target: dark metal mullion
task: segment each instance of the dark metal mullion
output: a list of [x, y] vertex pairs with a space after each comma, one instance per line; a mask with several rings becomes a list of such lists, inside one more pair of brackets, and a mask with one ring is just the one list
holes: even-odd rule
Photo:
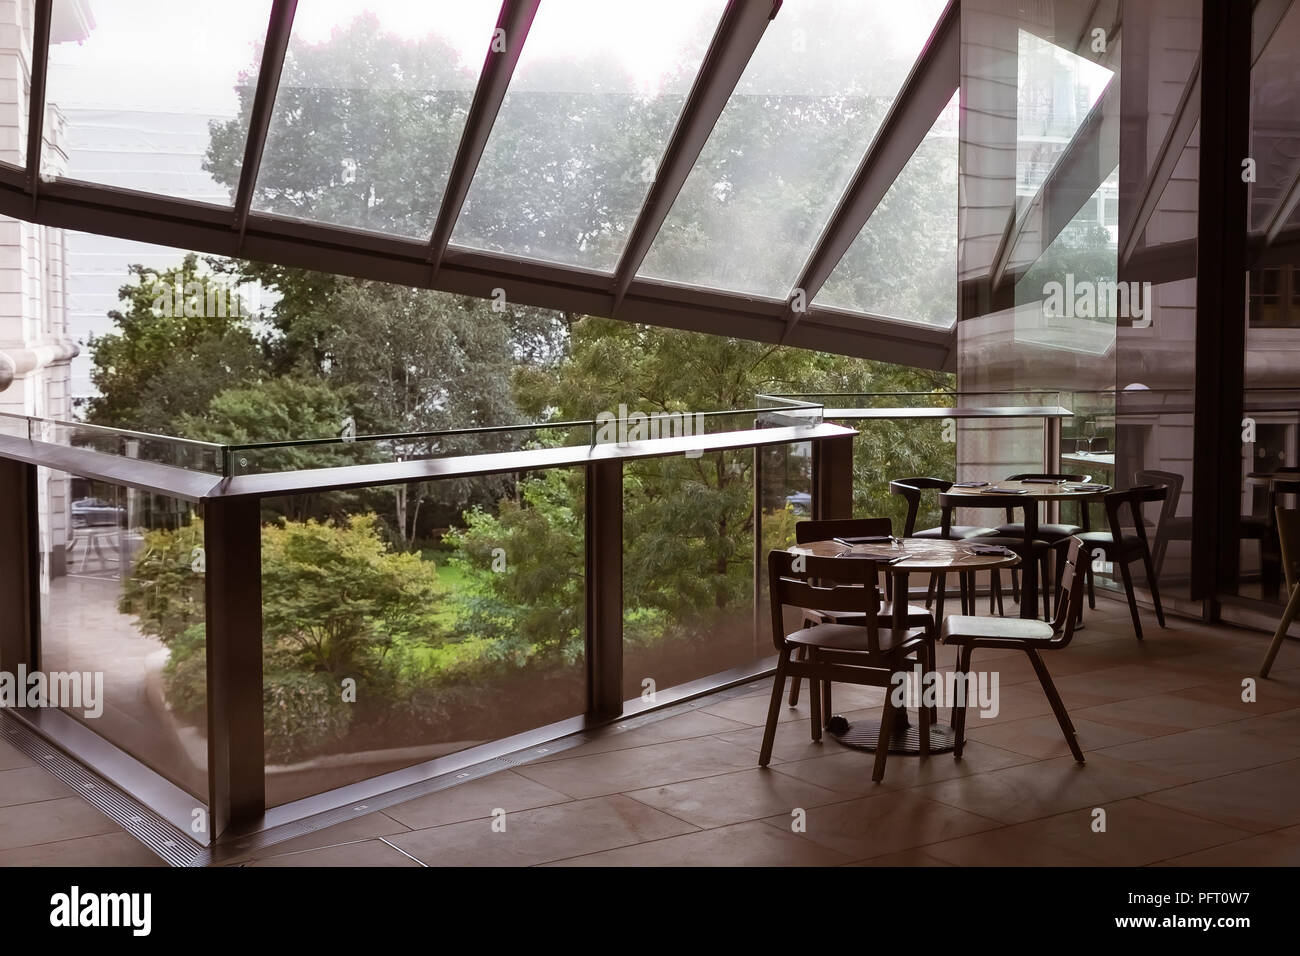
[[617, 310], [704, 147], [766, 29], [779, 10], [781, 0], [774, 0], [769, 7], [759, 0], [733, 0], [724, 11], [674, 129], [615, 271], [613, 312]]
[[50, 38], [53, 0], [37, 0], [34, 16], [33, 43], [28, 116], [28, 137], [26, 147], [26, 163], [27, 187], [34, 200], [39, 191], [41, 154], [43, 145], [44, 121], [46, 102], [49, 42]]
[[0, 672], [15, 674], [19, 665], [36, 668], [40, 658], [39, 525], [36, 490], [38, 471], [35, 465], [0, 457], [0, 541], [5, 545], [0, 550]]
[[1248, 204], [1241, 163], [1249, 154], [1251, 45], [1251, 20], [1233, 0], [1203, 0], [1201, 66], [1201, 127], [1198, 186], [1194, 480], [1193, 511], [1192, 598], [1205, 600], [1209, 619], [1217, 618], [1217, 591], [1234, 589], [1238, 573], [1238, 530], [1241, 476], [1241, 421], [1243, 410]]
[[205, 502], [204, 521], [209, 805], [211, 833], [215, 840], [228, 830], [254, 825], [265, 813], [265, 788], [260, 498], [226, 500], [212, 499]]
[[[818, 239], [792, 290], [801, 290], [805, 303], [811, 303], [926, 136], [960, 84], [960, 3], [956, 0], [950, 1], [881, 124], [859, 166]], [[787, 337], [804, 313], [788, 307]]]
[[585, 481], [585, 637], [587, 684], [587, 715], [597, 719], [609, 719], [621, 716], [623, 709], [623, 480], [622, 460], [592, 462], [586, 466]]
[[250, 118], [250, 122], [234, 205], [234, 225], [242, 246], [262, 157], [279, 86], [283, 65], [291, 35], [297, 0], [274, 0], [271, 12]]
[[[437, 214], [427, 253], [432, 273], [436, 276], [509, 86], [534, 18], [540, 5], [540, 0], [504, 0], [470, 107]], [[505, 37], [504, 49], [497, 51], [494, 47], [498, 34]]]

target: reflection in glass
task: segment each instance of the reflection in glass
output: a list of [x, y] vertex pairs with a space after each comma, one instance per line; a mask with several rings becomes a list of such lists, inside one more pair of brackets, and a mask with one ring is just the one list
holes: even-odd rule
[[902, 4], [871, 0], [793, 0], [784, 3], [756, 50], [640, 270], [640, 275], [781, 299], [785, 298], [938, 18], [944, 4], [933, 0]]

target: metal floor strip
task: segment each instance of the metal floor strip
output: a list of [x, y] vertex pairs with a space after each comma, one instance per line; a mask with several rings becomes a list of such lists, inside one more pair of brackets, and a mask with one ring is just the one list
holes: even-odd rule
[[114, 821], [167, 863], [177, 867], [203, 866], [208, 855], [207, 849], [160, 817], [150, 809], [79, 763], [16, 719], [0, 710], [0, 739], [29, 757]]

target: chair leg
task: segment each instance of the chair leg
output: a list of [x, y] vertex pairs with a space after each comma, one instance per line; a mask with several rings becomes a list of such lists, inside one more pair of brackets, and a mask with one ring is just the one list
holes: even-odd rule
[[[801, 678], [797, 677], [792, 677], [789, 699], [789, 706], [793, 707], [798, 705], [800, 693]], [[799, 655], [798, 660], [803, 661], [807, 660], [808, 654], [808, 650], [805, 646], [799, 649]]]
[[[960, 702], [954, 701], [953, 708], [952, 724], [954, 735], [954, 757], [959, 760], [962, 756], [964, 747], [964, 731], [967, 706], [968, 702], [963, 695]], [[959, 652], [957, 667], [957, 674], [962, 686], [966, 685], [966, 674], [970, 671], [972, 648], [967, 645], [962, 645]]]
[[1293, 621], [1300, 617], [1300, 584], [1292, 589], [1289, 601], [1283, 613], [1277, 629], [1271, 642], [1260, 670], [1260, 678], [1267, 678], [1276, 657], [1286, 637], [1287, 632]]
[[879, 783], [883, 778], [889, 746], [892, 735], [895, 711], [887, 695], [882, 712], [882, 716], [873, 766], [872, 778], [873, 782]]
[[927, 610], [932, 607], [935, 593], [935, 577], [931, 575], [927, 586], [927, 590], [925, 602], [925, 606]]
[[936, 605], [935, 618], [937, 626], [942, 626], [942, 622], [944, 618], [944, 606], [946, 590], [946, 575], [941, 573], [937, 577], [938, 579], [936, 589]]
[[832, 696], [832, 681], [822, 681], [822, 724], [824, 728], [828, 724], [833, 713]]
[[1084, 763], [1084, 757], [1077, 741], [1075, 730], [1057, 690], [1043, 661], [1035, 649], [1027, 647], [1026, 651], [1060, 726], [1072, 754], [1077, 762]]
[[1132, 619], [1134, 624], [1136, 638], [1139, 640], [1143, 639], [1138, 607], [1136, 601], [1132, 577], [1127, 563], [1121, 555], [1116, 555], [1115, 563], [1119, 565], [1120, 571], [1126, 594]]
[[971, 597], [969, 585], [969, 576], [963, 573], [958, 575], [961, 613], [966, 616], [973, 613], [970, 608], [970, 603]]
[[1148, 549], [1144, 548], [1142, 554], [1148, 584], [1152, 597], [1155, 611], [1159, 626], [1163, 628], [1166, 626], [1155, 573], [1153, 569], [1151, 556]]
[[1020, 601], [1019, 575], [1017, 570], [1012, 569], [1010, 573], [1011, 576], [1012, 592], [1013, 599], [1018, 605]]
[[[930, 753], [930, 729], [934, 714], [934, 708], [926, 706], [923, 699], [918, 702], [918, 733], [919, 753], [920, 757], [928, 757]], [[928, 646], [923, 646], [921, 656], [923, 663], [923, 674], [933, 673], [933, 660]]]
[[1086, 572], [1086, 580], [1088, 596], [1088, 602], [1089, 608], [1095, 610], [1096, 606], [1095, 589], [1095, 578], [1094, 573], [1091, 567], [1091, 561], [1089, 557], [1089, 566]]
[[[813, 677], [808, 678], [810, 702], [810, 719], [811, 735], [813, 742], [820, 742], [822, 734], [822, 704], [821, 699], [822, 681]], [[816, 651], [810, 651], [810, 659], [815, 662], [816, 658]]]
[[990, 614], [1003, 615], [1003, 602], [1000, 577], [1000, 571], [995, 568], [990, 571]]
[[1047, 582], [1050, 580], [1049, 571], [1050, 571], [1048, 559], [1046, 554], [1040, 562], [1039, 580], [1043, 606], [1043, 616], [1045, 621], [1051, 622], [1052, 618], [1051, 604], [1052, 598], [1051, 589]]
[[790, 657], [790, 647], [783, 647], [779, 656], [774, 677], [773, 690], [759, 758], [759, 767], [766, 767], [770, 761], [781, 703], [784, 693], [784, 683]]

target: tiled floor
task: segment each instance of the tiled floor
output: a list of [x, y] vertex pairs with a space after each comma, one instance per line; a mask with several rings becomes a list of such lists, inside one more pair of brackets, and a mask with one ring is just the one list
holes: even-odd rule
[[[1000, 674], [1000, 711], [994, 718], [971, 717], [966, 756], [890, 757], [883, 784], [870, 782], [870, 755], [844, 748], [831, 738], [811, 743], [806, 698], [797, 709], [784, 706], [771, 767], [756, 767], [771, 681], [762, 681], [689, 704], [634, 729], [611, 729], [568, 750], [231, 860], [252, 866], [427, 865], [1300, 865], [1300, 646], [1284, 646], [1271, 680], [1258, 682], [1252, 702], [1242, 682], [1255, 674], [1267, 640], [1261, 635], [1171, 619], [1168, 630], [1149, 625], [1145, 643], [1135, 641], [1124, 606], [1102, 601], [1072, 646], [1046, 658], [1079, 733], [1088, 763], [1074, 764], [1034, 676], [1017, 652], [988, 652], [974, 662]], [[112, 824], [12, 751], [0, 750], [0, 865], [51, 862], [145, 863], [151, 856]], [[877, 716], [883, 691], [836, 685], [836, 708], [852, 719]]]

